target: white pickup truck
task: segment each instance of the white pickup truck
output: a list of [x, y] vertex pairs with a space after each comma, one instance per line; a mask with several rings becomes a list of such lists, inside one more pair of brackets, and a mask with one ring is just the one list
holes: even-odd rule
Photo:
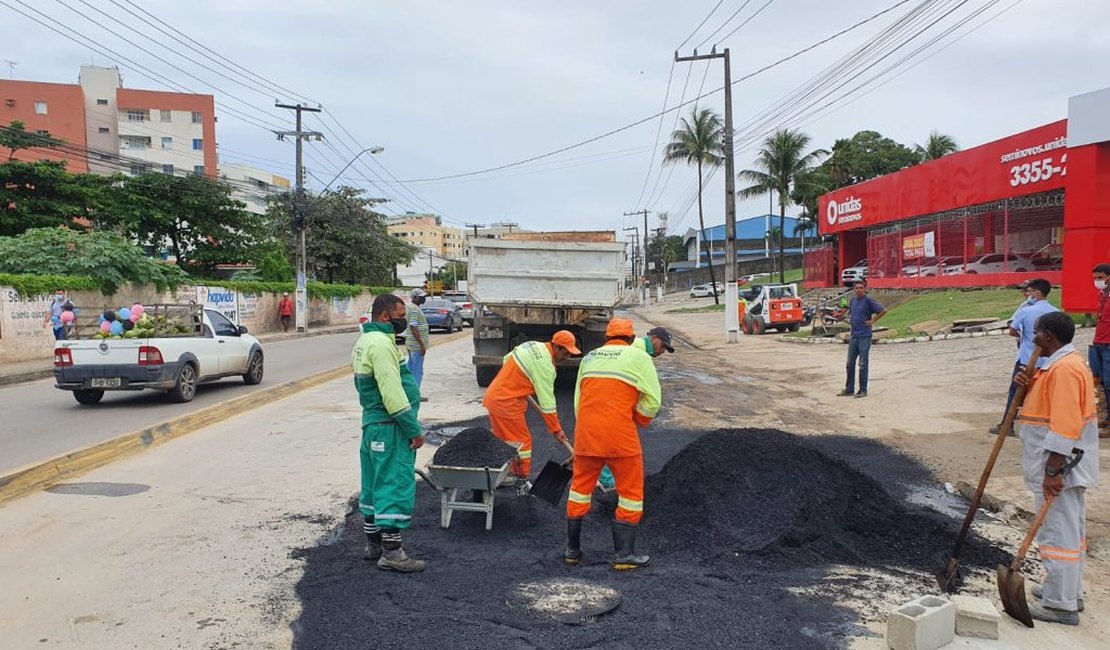
[[241, 376], [247, 385], [259, 384], [263, 379], [264, 357], [260, 342], [248, 334], [245, 327], [237, 326], [218, 312], [197, 308], [190, 317], [195, 327], [189, 334], [149, 338], [81, 338], [58, 341], [54, 356], [54, 373], [57, 389], [72, 391], [78, 403], [89, 405], [100, 403], [105, 391], [165, 390], [172, 401], [189, 402], [194, 398], [198, 384], [233, 376]]

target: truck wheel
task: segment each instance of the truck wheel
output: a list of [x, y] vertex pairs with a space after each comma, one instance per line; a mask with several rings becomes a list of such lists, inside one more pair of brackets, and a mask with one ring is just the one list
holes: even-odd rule
[[747, 335], [753, 335], [752, 320], [748, 318], [745, 318], [742, 327], [743, 332]]
[[264, 359], [263, 354], [259, 351], [252, 353], [248, 362], [247, 372], [242, 376], [245, 384], [250, 385], [256, 385], [261, 383], [264, 372]]
[[85, 390], [76, 390], [72, 392], [77, 402], [84, 405], [94, 405], [100, 402], [104, 395], [105, 391], [98, 389], [89, 389]]
[[755, 335], [763, 335], [766, 329], [765, 324], [761, 317], [752, 319], [752, 330]]
[[493, 366], [478, 366], [475, 368], [476, 374], [476, 380], [479, 387], [485, 388], [490, 386], [499, 371], [499, 367]]
[[796, 323], [788, 326], [788, 331], [793, 332], [798, 332], [800, 328], [800, 324]]
[[786, 326], [775, 326], [775, 330], [780, 333], [783, 333], [788, 330]]
[[175, 386], [168, 393], [170, 401], [180, 403], [190, 402], [195, 396], [198, 378], [196, 368], [190, 363], [186, 363], [180, 370]]

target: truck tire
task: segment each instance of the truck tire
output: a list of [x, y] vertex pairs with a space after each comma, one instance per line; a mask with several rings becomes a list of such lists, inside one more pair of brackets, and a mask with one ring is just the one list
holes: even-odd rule
[[261, 351], [255, 351], [250, 356], [248, 361], [247, 372], [242, 376], [243, 380], [246, 385], [256, 385], [261, 383], [264, 373], [264, 358]]
[[758, 335], [762, 335], [765, 333], [766, 327], [761, 317], [757, 317], [752, 319], [752, 328], [753, 334]]
[[485, 388], [489, 387], [501, 368], [494, 366], [478, 366], [475, 368], [476, 376], [476, 380], [479, 387]]
[[104, 395], [105, 391], [100, 389], [83, 389], [73, 391], [73, 395], [77, 402], [84, 405], [94, 405], [100, 402]]
[[788, 326], [788, 331], [793, 332], [797, 332], [800, 328], [800, 324], [796, 323], [795, 323]]
[[752, 320], [748, 318], [745, 318], [742, 327], [744, 334], [749, 335], [753, 334], [752, 324]]
[[168, 396], [171, 401], [179, 403], [183, 403], [190, 402], [195, 396], [198, 380], [196, 367], [191, 363], [184, 364], [179, 372], [175, 386], [168, 392]]

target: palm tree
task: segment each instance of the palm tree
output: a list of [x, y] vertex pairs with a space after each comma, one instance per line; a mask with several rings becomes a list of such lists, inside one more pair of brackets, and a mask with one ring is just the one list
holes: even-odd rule
[[953, 137], [934, 130], [932, 130], [925, 146], [920, 145], [916, 145], [915, 150], [924, 162], [938, 159], [946, 155], [959, 151], [959, 146]]
[[815, 230], [816, 226], [816, 221], [813, 215], [805, 210], [797, 217], [793, 230], [794, 237], [801, 237], [801, 249], [803, 256], [805, 252], [805, 239], [806, 233]]
[[[663, 160], [665, 164], [680, 162], [695, 166], [698, 174], [698, 207], [699, 223], [703, 247], [705, 243], [705, 230], [703, 210], [704, 167], [716, 168], [723, 163], [723, 138], [724, 134], [721, 116], [710, 109], [695, 109], [691, 110], [690, 119], [682, 118], [680, 128], [672, 133], [671, 142], [666, 145], [663, 152]], [[713, 265], [712, 251], [709, 250], [709, 269], [712, 286], [716, 287]], [[714, 302], [719, 305], [719, 300], [714, 290]], [[700, 266], [700, 258], [696, 261]]]
[[[778, 195], [780, 211], [779, 233], [785, 232], [785, 209], [792, 201], [791, 196], [798, 182], [808, 178], [818, 161], [829, 152], [819, 149], [804, 154], [812, 138], [800, 131], [783, 128], [776, 131], [765, 139], [755, 162], [756, 169], [747, 169], [739, 172], [739, 178], [751, 184], [737, 194], [743, 198], [753, 198], [773, 191]], [[785, 237], [779, 237], [779, 264], [780, 282], [785, 282]]]

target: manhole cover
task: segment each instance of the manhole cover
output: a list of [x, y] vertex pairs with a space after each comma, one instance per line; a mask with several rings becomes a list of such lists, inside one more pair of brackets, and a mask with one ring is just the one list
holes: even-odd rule
[[623, 596], [617, 590], [604, 586], [578, 580], [555, 579], [544, 581], [523, 583], [517, 586], [509, 597], [510, 605], [515, 605], [568, 624], [577, 624], [611, 611], [620, 605]]

